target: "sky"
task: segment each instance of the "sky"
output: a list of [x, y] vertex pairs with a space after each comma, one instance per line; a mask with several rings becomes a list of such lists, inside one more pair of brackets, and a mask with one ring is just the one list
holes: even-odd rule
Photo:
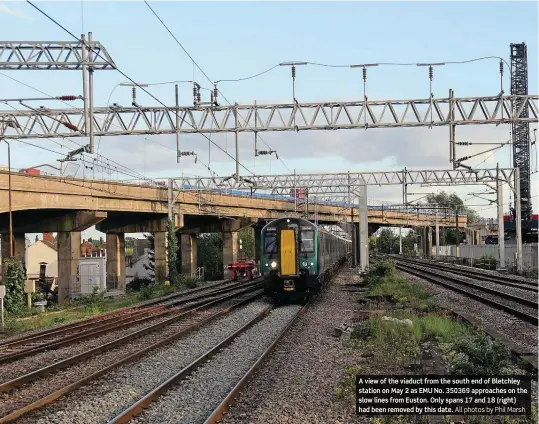
[[[512, 2], [151, 2], [152, 7], [211, 80], [236, 79], [256, 74], [284, 61], [306, 61], [327, 64], [349, 64], [387, 62], [428, 63], [466, 60], [487, 56], [500, 56], [509, 61], [509, 43], [526, 42], [528, 46], [529, 94], [538, 93], [538, 3]], [[254, 158], [254, 135], [249, 133], [240, 134], [240, 162], [257, 174], [323, 172], [449, 168], [448, 145], [449, 129], [442, 128], [414, 128], [268, 133], [258, 136], [279, 153], [282, 162], [266, 156]], [[77, 36], [92, 30], [93, 38], [103, 44], [119, 68], [140, 84], [194, 79], [204, 87], [211, 87], [210, 83], [143, 2], [55, 2], [37, 1], [37, 5]], [[96, 142], [99, 153], [148, 177], [159, 178], [187, 175], [208, 175], [208, 169], [186, 157], [179, 166], [175, 158], [175, 136], [106, 136]], [[297, 66], [296, 97], [300, 102], [346, 100], [361, 100], [363, 96], [361, 69], [309, 66]], [[500, 91], [499, 61], [490, 59], [464, 64], [434, 67], [433, 97], [446, 97], [451, 87], [457, 97], [498, 95]], [[428, 68], [413, 66], [381, 66], [368, 69], [367, 96], [371, 100], [429, 98]], [[82, 94], [80, 71], [0, 71], [0, 98], [43, 96], [7, 76], [52, 95]], [[0, 38], [4, 40], [71, 40], [70, 36], [25, 2], [1, 1], [0, 6]], [[245, 81], [219, 83], [219, 90], [231, 103], [264, 103], [291, 102], [292, 83], [289, 67], [278, 67], [265, 75]], [[57, 154], [17, 142], [12, 149], [12, 166], [18, 168], [47, 163], [58, 166], [57, 159], [87, 140], [81, 139], [36, 140], [30, 141]], [[234, 162], [199, 134], [182, 136], [183, 149], [192, 151], [218, 175], [229, 175], [236, 171]], [[95, 105], [101, 106], [114, 103], [131, 104], [131, 88], [118, 86], [126, 78], [113, 71], [95, 71]], [[509, 139], [509, 126], [481, 126], [457, 126], [456, 141], [504, 142]], [[479, 167], [510, 167], [509, 147], [505, 146], [494, 154], [489, 153], [475, 157], [465, 163]], [[77, 176], [128, 179], [133, 177], [91, 169], [92, 158], [87, 156], [84, 163], [69, 164], [66, 173]], [[469, 195], [485, 188], [468, 186], [453, 189], [483, 216], [494, 217], [497, 208]], [[369, 203], [401, 202], [401, 186], [369, 188]], [[166, 104], [174, 104], [174, 85], [157, 85], [147, 89]], [[234, 135], [212, 135], [211, 140], [234, 156]], [[192, 105], [192, 85], [180, 83], [180, 104]], [[462, 157], [481, 152], [492, 146], [457, 147], [457, 156]], [[156, 105], [155, 100], [140, 92], [136, 102], [145, 105]], [[536, 173], [532, 185], [532, 203], [538, 205]], [[505, 92], [509, 93], [509, 73], [506, 69], [503, 83]], [[0, 165], [5, 165], [7, 152], [0, 147]], [[413, 192], [429, 192], [433, 189], [414, 186]], [[82, 237], [99, 236], [95, 230], [87, 230]], [[67, 107], [60, 103], [47, 101], [47, 107]], [[536, 168], [536, 150], [532, 150], [532, 170]], [[509, 189], [504, 187], [504, 201], [509, 202]]]

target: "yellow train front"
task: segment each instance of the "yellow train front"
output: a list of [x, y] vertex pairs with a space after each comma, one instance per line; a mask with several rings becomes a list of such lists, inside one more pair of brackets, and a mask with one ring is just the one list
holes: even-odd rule
[[340, 264], [345, 260], [351, 249], [351, 243], [324, 230], [304, 219], [292, 217], [275, 219], [263, 228], [261, 234], [261, 271], [264, 278], [265, 293], [278, 300], [291, 299], [306, 299], [319, 291], [322, 286], [331, 276]]

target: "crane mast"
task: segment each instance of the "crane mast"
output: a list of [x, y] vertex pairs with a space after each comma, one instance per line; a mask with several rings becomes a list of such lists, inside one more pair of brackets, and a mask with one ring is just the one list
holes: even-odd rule
[[[530, 170], [531, 166], [530, 159], [530, 138], [529, 123], [517, 122], [513, 122], [511, 134], [513, 149], [513, 167], [518, 167], [520, 174], [520, 205], [517, 205], [515, 200], [514, 208], [520, 208], [522, 220], [522, 229], [523, 233], [528, 232], [531, 225], [532, 215], [531, 192]], [[528, 76], [527, 47], [525, 43], [510, 44], [511, 56], [511, 95], [528, 95]], [[529, 111], [527, 105], [523, 104], [522, 100], [517, 98], [512, 104], [513, 113], [520, 111], [519, 117], [529, 117]]]

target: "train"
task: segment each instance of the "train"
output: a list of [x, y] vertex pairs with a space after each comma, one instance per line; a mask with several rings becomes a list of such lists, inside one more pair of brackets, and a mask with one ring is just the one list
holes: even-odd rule
[[351, 251], [351, 241], [344, 239], [333, 234], [305, 219], [294, 217], [283, 217], [270, 222], [262, 228], [260, 243], [261, 273], [264, 280], [264, 293], [279, 302], [290, 300], [307, 300], [320, 291], [338, 267], [347, 259]]

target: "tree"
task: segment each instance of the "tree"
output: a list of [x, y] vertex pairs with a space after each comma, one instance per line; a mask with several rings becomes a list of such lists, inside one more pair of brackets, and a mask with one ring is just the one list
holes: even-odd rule
[[249, 259], [255, 259], [255, 248], [254, 229], [251, 227], [247, 227], [242, 229], [238, 232], [238, 244], [240, 239], [242, 241], [241, 245], [242, 249], [239, 253], [239, 257]]
[[399, 236], [395, 235], [392, 229], [388, 228], [385, 228], [381, 230], [379, 237], [379, 246], [380, 252], [385, 253], [399, 253]]
[[169, 267], [169, 279], [173, 284], [177, 284], [179, 282], [178, 259], [178, 241], [172, 221], [169, 219], [167, 227], [167, 241], [168, 247], [167, 252], [167, 256]]
[[416, 232], [412, 230], [410, 230], [406, 236], [402, 238], [402, 249], [404, 254], [409, 254], [414, 252], [415, 250], [415, 245], [417, 244], [418, 236]]
[[153, 234], [149, 233], [150, 234], [144, 234], [144, 236], [150, 243], [150, 248], [148, 251], [148, 260], [149, 258], [148, 264], [143, 264], [144, 269], [148, 270], [150, 275], [150, 279], [155, 280], [155, 251], [154, 238]]
[[[467, 220], [468, 224], [472, 224], [477, 221], [478, 216], [477, 212], [464, 206], [462, 199], [454, 193], [449, 194], [444, 191], [441, 191], [437, 193], [427, 195], [426, 204], [431, 205], [437, 204], [439, 206], [455, 209], [458, 205], [458, 210], [459, 214], [465, 213], [467, 216]], [[456, 229], [452, 228], [446, 228], [441, 231], [446, 244], [456, 244]], [[466, 236], [465, 232], [459, 231], [459, 241], [465, 240]], [[433, 240], [433, 244], [435, 244], [435, 240]], [[441, 214], [443, 214], [442, 210]]]
[[197, 266], [204, 267], [204, 271], [205, 279], [209, 281], [211, 280], [220, 279], [223, 277], [223, 235], [220, 233], [210, 234], [200, 234], [197, 239], [197, 259], [198, 261]]

